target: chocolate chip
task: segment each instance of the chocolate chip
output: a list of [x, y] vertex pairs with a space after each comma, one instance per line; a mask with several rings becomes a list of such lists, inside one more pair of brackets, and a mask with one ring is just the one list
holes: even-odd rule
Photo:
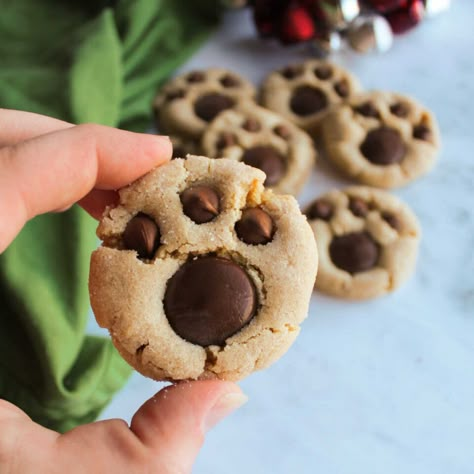
[[166, 94], [166, 100], [170, 102], [171, 101], [175, 101], [173, 100], [184, 98], [186, 93], [185, 92], [183, 89], [179, 89], [177, 90], [171, 91]]
[[314, 201], [307, 210], [306, 214], [309, 219], [319, 219], [323, 220], [328, 221], [330, 220], [333, 214], [334, 209], [332, 204], [322, 199], [317, 199], [319, 200]]
[[334, 85], [334, 88], [337, 94], [342, 98], [346, 98], [349, 94], [349, 85], [346, 79], [340, 81]]
[[261, 128], [261, 126], [258, 120], [254, 118], [249, 118], [243, 123], [242, 128], [250, 132], [258, 132]]
[[363, 155], [371, 162], [378, 165], [388, 165], [400, 162], [405, 157], [406, 148], [398, 131], [388, 127], [381, 127], [372, 130], [368, 133], [363, 143], [361, 144], [360, 149]]
[[221, 150], [234, 145], [237, 143], [237, 139], [235, 135], [232, 133], [228, 132], [225, 132], [221, 133], [216, 143], [216, 149]]
[[272, 186], [278, 183], [285, 173], [285, 162], [283, 156], [274, 148], [270, 146], [255, 146], [245, 151], [241, 160], [246, 164], [262, 170], [266, 175], [265, 185]]
[[293, 79], [298, 76], [302, 74], [303, 70], [304, 69], [300, 66], [286, 66], [281, 72], [282, 75], [287, 79]]
[[183, 146], [177, 145], [175, 146], [173, 146], [173, 150], [172, 159], [181, 158], [185, 157], [186, 155], [186, 151]]
[[367, 203], [362, 199], [357, 197], [350, 197], [349, 206], [349, 208], [354, 215], [358, 217], [365, 217], [369, 211], [369, 207]]
[[186, 78], [189, 83], [197, 83], [202, 82], [205, 80], [205, 76], [204, 72], [200, 71], [192, 71], [192, 72], [188, 74], [187, 78]]
[[333, 72], [331, 67], [324, 65], [325, 66], [320, 66], [316, 68], [315, 67], [314, 73], [318, 79], [322, 80], [326, 80], [330, 78], [332, 76]]
[[409, 109], [407, 105], [403, 103], [396, 103], [392, 105], [391, 104], [390, 109], [391, 113], [401, 118], [403, 118], [407, 117], [409, 113]]
[[319, 89], [307, 85], [296, 88], [290, 100], [290, 109], [296, 114], [302, 116], [307, 116], [318, 112], [326, 108], [328, 103], [326, 95]]
[[226, 75], [220, 79], [221, 84], [225, 87], [228, 88], [237, 87], [242, 83], [239, 79], [234, 76], [230, 75]]
[[237, 234], [240, 240], [250, 245], [267, 244], [272, 240], [275, 230], [273, 220], [265, 211], [257, 207], [245, 209], [242, 213], [241, 219], [236, 223], [235, 228]]
[[234, 100], [229, 97], [216, 93], [209, 93], [198, 98], [194, 105], [194, 108], [196, 115], [206, 122], [212, 121], [218, 114], [224, 110], [231, 108], [234, 104]]
[[172, 328], [179, 336], [188, 341], [201, 346], [218, 345], [223, 345], [226, 339], [242, 329], [254, 316], [257, 310], [258, 302], [257, 292], [253, 283], [243, 268], [229, 260], [216, 257], [208, 256], [189, 261], [182, 265], [169, 281], [165, 292], [164, 303], [165, 314]]
[[413, 130], [413, 136], [414, 138], [422, 140], [427, 141], [431, 138], [431, 134], [430, 129], [426, 126], [422, 124], [415, 126]]
[[368, 270], [376, 266], [379, 256], [379, 246], [367, 232], [356, 232], [334, 237], [330, 245], [329, 250], [332, 261], [337, 267], [350, 273], [356, 273]]
[[380, 118], [379, 112], [371, 102], [367, 102], [355, 107], [354, 108], [355, 111], [360, 114], [367, 117]]
[[274, 127], [273, 132], [277, 135], [286, 140], [290, 138], [291, 137], [291, 133], [289, 129], [289, 128], [284, 125], [281, 124]]
[[397, 216], [391, 213], [385, 212], [381, 214], [381, 216], [391, 227], [398, 231], [400, 230], [401, 226], [400, 221]]
[[201, 224], [209, 222], [215, 218], [220, 213], [220, 201], [219, 196], [215, 190], [205, 185], [196, 185], [185, 190], [181, 195], [181, 200], [183, 207], [184, 214], [196, 223]]
[[146, 214], [140, 213], [133, 217], [128, 223], [123, 234], [123, 242], [126, 249], [131, 250], [135, 250], [140, 258], [149, 259], [153, 257], [160, 243], [160, 232], [158, 227], [154, 220]]

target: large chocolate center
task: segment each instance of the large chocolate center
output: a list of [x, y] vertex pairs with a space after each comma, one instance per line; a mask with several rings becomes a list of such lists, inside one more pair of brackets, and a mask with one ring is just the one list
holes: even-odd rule
[[294, 92], [290, 101], [290, 109], [296, 114], [302, 116], [307, 116], [318, 112], [326, 108], [328, 103], [326, 95], [319, 89], [309, 86], [299, 86]]
[[341, 269], [353, 274], [371, 269], [376, 265], [379, 257], [379, 246], [367, 232], [356, 232], [334, 237], [330, 245], [329, 250], [331, 258], [334, 264]]
[[189, 342], [203, 346], [216, 345], [223, 345], [226, 339], [237, 332], [251, 320], [256, 313], [257, 305], [257, 295], [255, 287], [248, 275], [238, 264], [223, 258], [206, 256], [186, 262], [173, 276], [168, 283], [164, 300], [165, 313], [172, 328], [181, 337]]
[[206, 122], [210, 122], [221, 112], [226, 109], [233, 107], [234, 103], [233, 99], [227, 96], [217, 93], [209, 93], [198, 98], [194, 105], [194, 108], [196, 115]]
[[243, 155], [242, 160], [244, 163], [253, 167], [260, 169], [265, 172], [266, 176], [265, 185], [271, 186], [277, 184], [283, 176], [285, 172], [285, 164], [283, 156], [274, 148], [270, 146], [256, 146], [246, 150]]
[[387, 127], [381, 127], [372, 130], [368, 133], [364, 141], [361, 145], [360, 149], [363, 155], [371, 162], [378, 165], [389, 165], [398, 163], [405, 157], [406, 147], [399, 133], [394, 129]]

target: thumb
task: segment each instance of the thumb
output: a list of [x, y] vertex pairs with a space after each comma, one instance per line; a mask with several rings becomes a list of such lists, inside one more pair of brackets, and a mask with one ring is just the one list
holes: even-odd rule
[[236, 384], [230, 382], [210, 381], [201, 381], [185, 382], [164, 388], [142, 406], [133, 417], [131, 424], [131, 429], [135, 434], [153, 453], [156, 460], [163, 468], [162, 472], [173, 472], [186, 473], [190, 472], [195, 459], [202, 445], [206, 432], [226, 416], [246, 402], [247, 398]]

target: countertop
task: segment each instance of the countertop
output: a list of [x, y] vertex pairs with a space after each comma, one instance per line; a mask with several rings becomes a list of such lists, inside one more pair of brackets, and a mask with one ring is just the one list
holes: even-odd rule
[[[255, 373], [240, 383], [250, 401], [213, 430], [208, 436], [193, 472], [197, 474], [228, 474], [248, 472], [252, 474], [400, 474], [474, 474], [474, 133], [474, 35], [473, 31], [474, 1], [457, 0], [448, 12], [427, 20], [410, 33], [396, 38], [392, 50], [385, 54], [365, 56], [349, 53], [338, 53], [331, 58], [357, 75], [366, 89], [387, 89], [412, 95], [434, 111], [440, 124], [443, 146], [438, 164], [432, 173], [395, 192], [413, 208], [421, 222], [423, 234], [416, 273], [403, 287], [391, 295], [359, 304], [313, 294], [309, 315], [296, 342], [284, 357], [267, 370]], [[257, 40], [248, 11], [227, 13], [220, 29], [181, 71], [219, 65], [239, 72], [257, 83], [272, 69], [310, 56], [300, 48], [287, 48]], [[120, 417], [129, 420], [136, 409], [160, 388], [160, 384], [135, 374], [104, 412], [101, 418]], [[349, 184], [321, 160], [299, 199], [302, 205], [334, 186], [341, 187]]]

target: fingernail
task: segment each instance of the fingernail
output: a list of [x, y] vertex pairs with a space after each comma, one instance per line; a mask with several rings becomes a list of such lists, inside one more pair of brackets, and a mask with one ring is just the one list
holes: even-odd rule
[[238, 408], [247, 402], [248, 398], [247, 396], [240, 392], [234, 392], [221, 395], [210, 409], [203, 421], [203, 432], [206, 433], [219, 422]]

